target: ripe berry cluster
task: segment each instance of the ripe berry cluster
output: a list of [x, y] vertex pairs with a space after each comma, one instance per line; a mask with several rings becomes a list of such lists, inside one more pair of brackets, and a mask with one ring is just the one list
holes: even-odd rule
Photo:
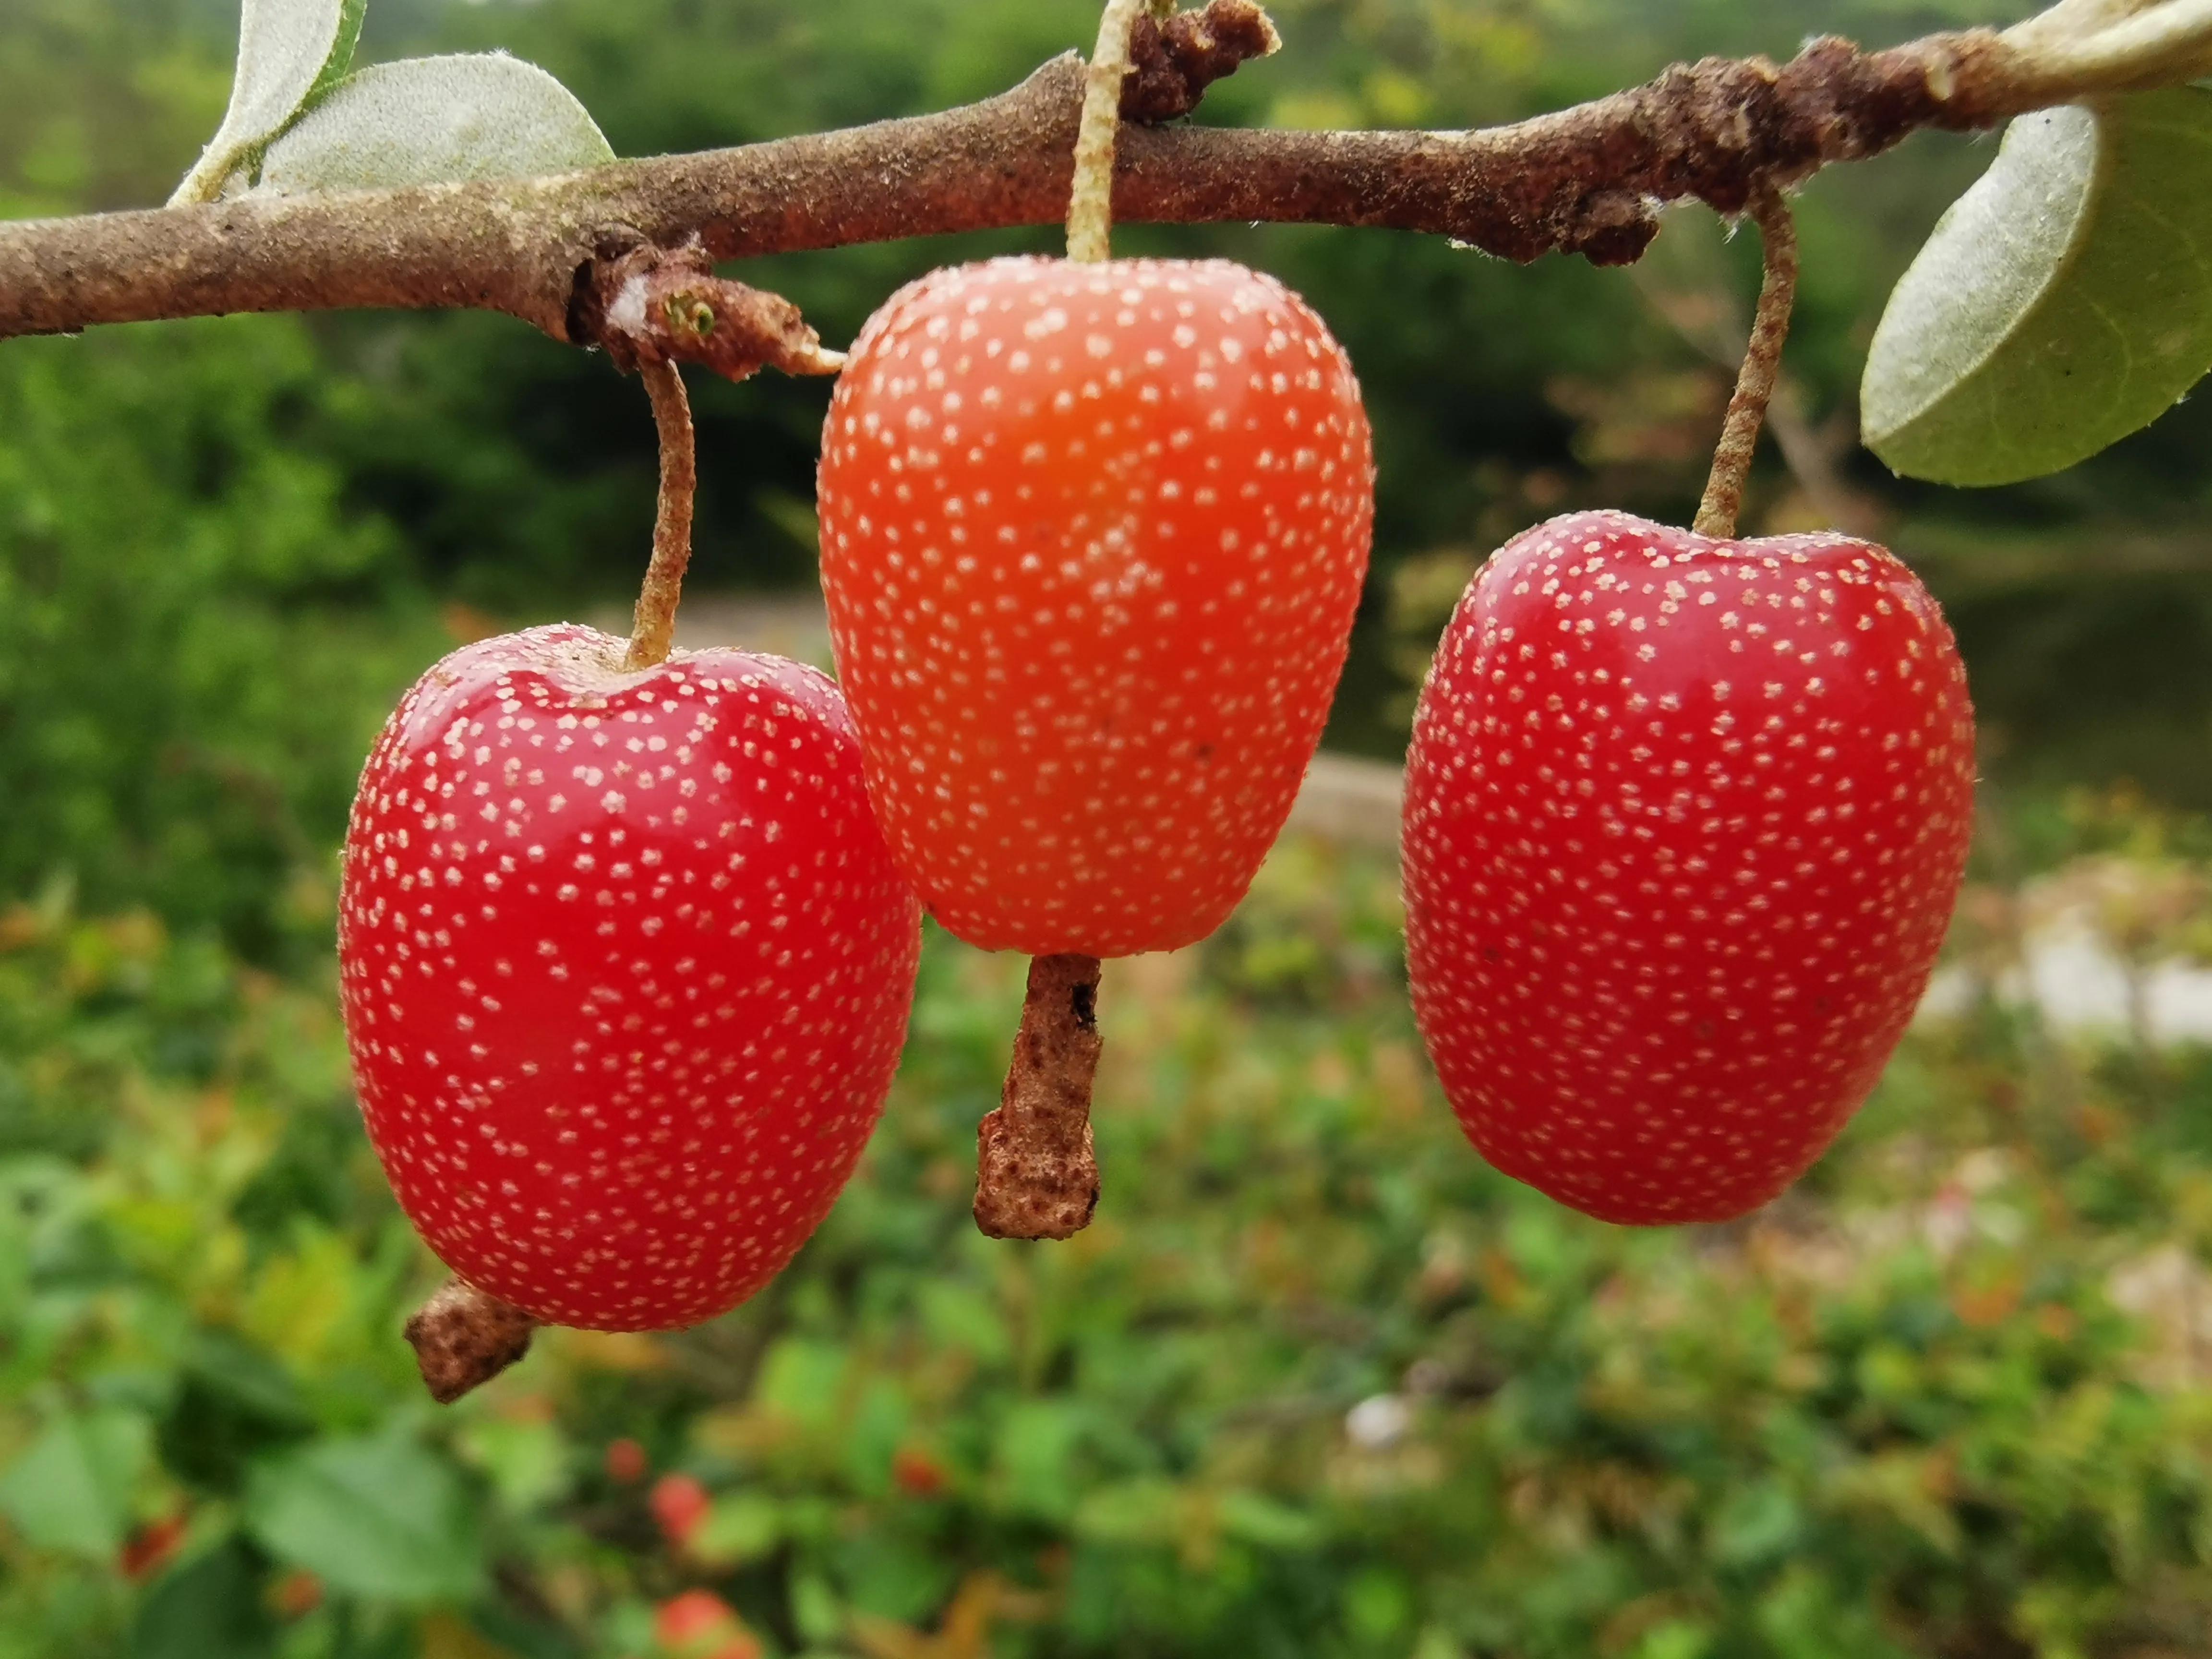
[[[534, 1322], [631, 1330], [690, 1325], [736, 1305], [783, 1267], [829, 1210], [882, 1109], [904, 1037], [923, 909], [969, 943], [1036, 957], [1003, 1103], [981, 1126], [977, 1223], [994, 1236], [1062, 1237], [1087, 1223], [1098, 1193], [1088, 1117], [1099, 958], [1189, 945], [1228, 916], [1281, 828], [1324, 726], [1367, 568], [1375, 468], [1352, 369], [1318, 316], [1275, 281], [1234, 264], [1103, 258], [1115, 43], [1138, 8], [1113, 0], [1084, 129], [1068, 260], [1005, 259], [935, 273], [895, 295], [861, 332], [830, 406], [819, 478], [823, 579], [842, 687], [796, 664], [730, 651], [665, 653], [671, 573], [632, 642], [564, 625], [472, 645], [434, 666], [403, 701], [368, 762], [347, 842], [340, 942], [348, 1028], [368, 1130], [407, 1214], [458, 1277], [410, 1326], [434, 1393], [447, 1398], [518, 1355]], [[1448, 1099], [1490, 1162], [1596, 1218], [1636, 1224], [1725, 1219], [1770, 1200], [1816, 1158], [1870, 1089], [1926, 981], [1961, 875], [1972, 818], [1972, 725], [1959, 654], [1932, 599], [1885, 550], [1838, 535], [1743, 540], [1589, 512], [1537, 526], [1501, 549], [1467, 590], [1421, 695], [1409, 753], [1402, 850], [1413, 1004]], [[1787, 316], [1786, 218], [1773, 200], [1761, 322], [1699, 526], [1727, 525]], [[690, 454], [679, 382], [666, 370], [655, 406]]]
[[[922, 909], [984, 948], [1097, 958], [1187, 945], [1218, 926], [1279, 830], [1323, 725], [1364, 572], [1372, 507], [1369, 434], [1349, 364], [1317, 317], [1273, 281], [1227, 264], [1000, 262], [935, 274], [895, 296], [863, 332], [830, 408], [821, 476], [823, 573], [843, 690], [796, 664], [725, 650], [625, 672], [622, 641], [576, 627], [540, 628], [459, 651], [410, 691], [368, 759], [348, 842], [341, 933], [346, 1010], [366, 1121], [404, 1207], [459, 1276], [534, 1320], [614, 1329], [684, 1326], [734, 1306], [783, 1266], [829, 1209], [880, 1112], [904, 1035]], [[1839, 536], [1714, 540], [1610, 514], [1583, 514], [1525, 532], [1483, 568], [1446, 632], [1419, 706], [1409, 759], [1404, 853], [1412, 994], [1448, 1097], [1489, 1160], [1590, 1214], [1628, 1223], [1721, 1219], [1765, 1201], [1814, 1160], [1868, 1091], [1923, 987], [1959, 879], [1971, 821], [1973, 735], [1959, 657], [1933, 601], [1883, 550]]]
[[[830, 408], [821, 474], [823, 575], [843, 690], [798, 665], [732, 652], [685, 653], [633, 670], [619, 639], [564, 625], [471, 645], [433, 668], [400, 704], [368, 762], [348, 838], [339, 939], [349, 1030], [368, 1131], [410, 1218], [466, 1285], [534, 1321], [612, 1329], [681, 1327], [734, 1306], [783, 1266], [827, 1212], [881, 1109], [906, 1029], [923, 907], [971, 943], [1079, 963], [1073, 993], [1085, 1028], [1097, 958], [1187, 945], [1212, 932], [1241, 897], [1285, 819], [1324, 724], [1364, 576], [1373, 501], [1369, 431], [1349, 363], [1317, 316], [1275, 281], [1231, 264], [1015, 259], [935, 274], [894, 296], [862, 333]], [[1066, 1232], [1086, 1221], [1096, 1182], [1064, 1223], [995, 1231]]]

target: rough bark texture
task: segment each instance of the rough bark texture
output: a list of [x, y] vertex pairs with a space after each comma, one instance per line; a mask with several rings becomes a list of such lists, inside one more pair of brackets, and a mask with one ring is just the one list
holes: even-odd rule
[[[712, 259], [1060, 220], [1067, 199], [1083, 65], [1069, 54], [992, 100], [945, 112], [732, 149], [623, 162], [566, 177], [240, 201], [0, 225], [0, 336], [75, 331], [92, 324], [247, 311], [374, 307], [475, 307], [506, 312], [575, 343], [601, 344], [626, 258], [647, 245], [672, 252], [694, 242]], [[1828, 162], [1873, 155], [1920, 127], [1983, 127], [2033, 104], [2011, 51], [1988, 30], [1941, 34], [1871, 55], [1835, 39], [1817, 40], [1790, 64], [1709, 58], [1594, 103], [1505, 127], [1468, 132], [1304, 132], [1133, 126], [1121, 135], [1113, 204], [1117, 221], [1328, 222], [1429, 231], [1522, 262], [1558, 249], [1610, 264], [1634, 260], [1655, 234], [1658, 205], [1692, 197], [1735, 213], [1760, 179], [1787, 185]]]
[[1093, 1079], [1103, 1044], [1096, 1024], [1096, 1001], [1101, 970], [1097, 957], [1062, 954], [1031, 961], [1021, 1023], [999, 1107], [979, 1125], [978, 1183], [973, 1209], [978, 1228], [989, 1237], [1064, 1240], [1088, 1225], [1098, 1200], [1099, 1182], [1089, 1116]]
[[537, 1321], [456, 1278], [449, 1279], [406, 1323], [403, 1334], [416, 1351], [421, 1373], [432, 1398], [441, 1404], [453, 1402], [520, 1360], [528, 1351]]

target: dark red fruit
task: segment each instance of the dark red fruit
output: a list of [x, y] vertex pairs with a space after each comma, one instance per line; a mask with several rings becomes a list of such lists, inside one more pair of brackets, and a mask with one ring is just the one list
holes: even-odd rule
[[643, 1446], [636, 1440], [625, 1437], [609, 1442], [604, 1455], [604, 1467], [608, 1478], [620, 1484], [631, 1484], [641, 1479], [649, 1467], [648, 1456]]
[[152, 1577], [173, 1559], [184, 1543], [189, 1528], [189, 1516], [182, 1510], [135, 1528], [118, 1553], [117, 1568], [128, 1580], [141, 1581]]
[[1972, 817], [1973, 729], [1962, 663], [1936, 603], [1909, 570], [1883, 549], [1837, 534], [1719, 541], [1610, 512], [1552, 520], [1510, 541], [1478, 573], [1444, 635], [1419, 706], [1408, 763], [1403, 847], [1408, 956], [1416, 1014], [1450, 1102], [1476, 1147], [1498, 1168], [1589, 1214], [1624, 1224], [1717, 1221], [1742, 1214], [1777, 1195], [1820, 1155], [1870, 1091], [1923, 990], [1962, 878]]
[[1319, 318], [1274, 280], [1228, 262], [1119, 261], [1091, 264], [1026, 258], [938, 271], [893, 295], [863, 331], [830, 406], [819, 479], [823, 576], [841, 677], [865, 742], [870, 790], [895, 854], [933, 915], [957, 935], [987, 948], [1103, 957], [1183, 946], [1213, 931], [1243, 895], [1284, 822], [1325, 723], [1366, 569], [1374, 480], [1367, 424], [1349, 362]]
[[918, 957], [918, 905], [894, 869], [865, 799], [857, 742], [837, 690], [811, 668], [732, 651], [684, 653], [646, 671], [623, 672], [623, 641], [565, 624], [482, 641], [447, 657], [416, 683], [387, 724], [364, 771], [347, 840], [339, 940], [348, 1032], [368, 1130], [403, 1206], [434, 1250], [467, 1282], [545, 1322], [605, 1329], [672, 1329], [717, 1315], [753, 1293], [786, 1263], [830, 1207], [879, 1113], [902, 1041]]

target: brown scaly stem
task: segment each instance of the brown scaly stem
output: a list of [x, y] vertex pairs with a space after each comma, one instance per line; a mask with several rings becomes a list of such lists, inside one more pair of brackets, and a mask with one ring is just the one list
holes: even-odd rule
[[1130, 52], [1132, 30], [1147, 8], [1147, 0], [1106, 0], [1094, 52], [1085, 70], [1084, 98], [1079, 119], [1066, 228], [1067, 258], [1075, 263], [1101, 263], [1109, 257], [1114, 166], [1123, 83], [1133, 66]]
[[652, 555], [635, 611], [633, 632], [623, 665], [626, 672], [640, 670], [665, 662], [670, 653], [683, 579], [690, 560], [696, 477], [695, 439], [688, 398], [678, 368], [671, 362], [641, 362], [639, 368], [652, 403], [659, 435], [660, 462], [659, 487]]
[[432, 1398], [442, 1405], [453, 1402], [521, 1359], [528, 1351], [538, 1321], [455, 1277], [435, 1291], [404, 1328], [404, 1339], [416, 1349], [421, 1375]]
[[1793, 219], [1781, 192], [1771, 181], [1761, 181], [1755, 189], [1747, 210], [1760, 230], [1763, 251], [1763, 276], [1757, 307], [1735, 388], [1731, 398], [1704, 495], [1692, 527], [1700, 535], [1723, 538], [1735, 536], [1746, 480], [1769, 403], [1773, 393], [1793, 309], [1799, 262]]
[[[1098, 1179], [1090, 1121], [1091, 1087], [1101, 1046], [1095, 1018], [1101, 964], [1095, 957], [1066, 953], [1032, 958], [1020, 1026], [998, 1108], [978, 1125], [978, 1183], [972, 1212], [979, 1230], [993, 1238], [1065, 1239], [1089, 1224], [1098, 1197]], [[1139, 21], [1153, 21], [1152, 0], [1106, 0], [1093, 57], [1086, 70], [1066, 222], [1067, 258], [1079, 264], [1103, 263], [1110, 257], [1111, 195], [1124, 82], [1132, 70], [1131, 37]]]
[[1070, 954], [1032, 958], [1022, 1018], [1000, 1107], [982, 1119], [978, 1131], [978, 1183], [972, 1212], [980, 1231], [998, 1238], [1065, 1239], [1090, 1224], [1100, 1190], [1090, 1118], [1091, 1087], [1102, 1046], [1095, 1017], [1101, 964], [1096, 957]]

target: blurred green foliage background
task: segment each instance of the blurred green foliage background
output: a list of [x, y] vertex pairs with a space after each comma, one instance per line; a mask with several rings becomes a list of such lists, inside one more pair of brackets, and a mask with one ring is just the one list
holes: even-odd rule
[[[393, 1210], [349, 1101], [329, 962], [336, 847], [359, 758], [399, 688], [459, 638], [626, 603], [644, 560], [654, 464], [644, 400], [604, 363], [485, 316], [236, 319], [0, 343], [0, 1656], [161, 1659], [1313, 1655], [1423, 1659], [1835, 1659], [2212, 1655], [2212, 1051], [2054, 1029], [2004, 989], [2039, 918], [2083, 918], [2132, 971], [2211, 951], [2212, 537], [2212, 416], [2199, 398], [2091, 464], [2027, 487], [1968, 495], [1896, 483], [1853, 444], [1852, 387], [1886, 289], [1989, 146], [1929, 136], [1806, 191], [1804, 299], [1751, 528], [1842, 522], [1880, 534], [1928, 575], [1961, 634], [1984, 725], [1985, 836], [1953, 952], [1953, 1015], [1916, 1031], [1873, 1104], [1796, 1194], [1744, 1227], [1638, 1236], [1583, 1221], [1482, 1169], [1442, 1109], [1405, 1007], [1392, 871], [1374, 858], [1290, 842], [1229, 930], [1202, 950], [1112, 968], [1098, 1133], [1109, 1193], [1100, 1224], [1064, 1248], [991, 1244], [966, 1222], [974, 1121], [994, 1101], [1019, 969], [932, 934], [906, 1071], [861, 1176], [793, 1270], [737, 1315], [669, 1340], [551, 1334], [519, 1370], [451, 1412], [422, 1402], [396, 1325], [438, 1273]], [[1526, 270], [1395, 234], [1256, 228], [1122, 232], [1125, 249], [1227, 252], [1284, 275], [1346, 339], [1367, 388], [1382, 463], [1376, 564], [1331, 743], [1395, 756], [1431, 640], [1474, 564], [1522, 524], [1585, 503], [1689, 516], [1754, 277], [1753, 249], [1686, 210], [1634, 272], [1549, 260]], [[374, 0], [364, 57], [502, 46], [561, 75], [625, 155], [724, 144], [940, 106], [995, 91], [1092, 32], [1092, 0]], [[1277, 0], [1287, 52], [1215, 89], [1203, 119], [1301, 125], [1456, 125], [1510, 118], [1639, 81], [1676, 56], [1792, 49], [1820, 29], [1880, 41], [2020, 12], [2002, 0]], [[0, 7], [0, 214], [28, 216], [160, 201], [221, 113], [237, 15], [224, 0], [7, 0]], [[825, 386], [701, 383], [700, 586], [769, 594], [811, 584], [811, 476]], [[907, 276], [1042, 233], [781, 258], [747, 268], [841, 341]]]

